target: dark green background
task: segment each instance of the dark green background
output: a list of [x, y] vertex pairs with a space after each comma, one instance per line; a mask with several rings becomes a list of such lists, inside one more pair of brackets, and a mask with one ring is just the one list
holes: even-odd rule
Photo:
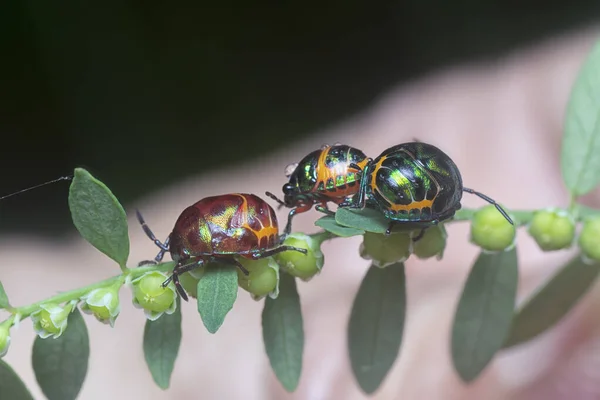
[[[444, 65], [478, 57], [496, 55], [554, 33], [594, 21], [600, 10], [600, 1], [504, 1], [354, 2], [233, 2], [209, 5], [164, 2], [120, 1], [87, 2], [70, 0], [59, 2], [21, 1], [4, 2], [0, 16], [1, 63], [0, 124], [2, 143], [0, 154], [0, 194], [4, 194], [73, 172], [74, 166], [84, 166], [106, 183], [125, 204], [165, 183], [291, 144], [300, 137], [362, 109], [391, 86]], [[72, 229], [66, 200], [68, 184], [64, 182], [0, 201], [0, 232], [62, 233]]]

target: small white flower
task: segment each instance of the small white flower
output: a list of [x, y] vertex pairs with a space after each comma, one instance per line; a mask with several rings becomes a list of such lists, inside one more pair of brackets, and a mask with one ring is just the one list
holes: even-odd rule
[[116, 319], [121, 311], [118, 288], [112, 287], [107, 288], [102, 288], [94, 289], [81, 298], [84, 302], [81, 307], [81, 310], [87, 314], [93, 314], [101, 323], [108, 324], [113, 327]]
[[31, 318], [35, 332], [43, 339], [50, 337], [57, 338], [63, 333], [67, 326], [68, 317], [73, 308], [72, 303], [64, 307], [52, 303], [41, 304], [40, 309], [31, 314]]
[[159, 318], [163, 313], [171, 314], [176, 311], [177, 303], [177, 292], [172, 283], [165, 287], [161, 284], [167, 279], [167, 275], [158, 271], [151, 271], [131, 281], [131, 285], [133, 293], [132, 303], [136, 308], [143, 309], [147, 319], [153, 321]]

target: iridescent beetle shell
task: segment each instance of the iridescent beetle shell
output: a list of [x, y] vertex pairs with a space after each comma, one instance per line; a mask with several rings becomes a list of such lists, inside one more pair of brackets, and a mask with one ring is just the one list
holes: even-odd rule
[[279, 243], [278, 222], [273, 208], [263, 200], [253, 194], [227, 194], [222, 196], [207, 197], [190, 206], [183, 211], [176, 222], [171, 235], [170, 244], [170, 252], [174, 261], [195, 256], [236, 254], [248, 258], [253, 258], [251, 254], [276, 247]]
[[286, 176], [290, 179], [282, 188], [284, 196], [283, 202], [269, 192], [265, 193], [280, 203], [281, 206], [292, 208], [288, 216], [288, 222], [284, 231], [289, 234], [291, 230], [291, 222], [294, 215], [308, 211], [316, 203], [318, 210], [325, 213], [334, 214], [327, 209], [327, 202], [338, 204], [345, 202], [351, 196], [355, 195], [358, 191], [362, 168], [366, 166], [368, 158], [361, 150], [342, 144], [336, 144], [332, 146], [325, 145], [321, 148], [308, 154], [298, 164], [291, 164], [286, 167]]
[[453, 216], [455, 212], [461, 208], [462, 188], [463, 190], [462, 178], [457, 166], [448, 156], [436, 147], [422, 143], [408, 143], [391, 147], [374, 160], [370, 169], [366, 190], [367, 201], [380, 207], [386, 217], [397, 221], [410, 222], [428, 222], [436, 220], [444, 220]]
[[462, 178], [459, 169], [448, 155], [435, 146], [420, 142], [410, 142], [388, 148], [375, 159], [370, 161], [364, 169], [359, 191], [349, 206], [362, 208], [366, 205], [381, 210], [386, 217], [391, 220], [387, 233], [389, 234], [394, 224], [399, 223], [425, 228], [451, 218], [461, 207], [462, 192], [473, 193], [494, 205], [512, 225], [513, 222], [504, 210], [492, 199], [485, 195], [463, 186]]
[[238, 266], [247, 276], [248, 272], [234, 257], [238, 256], [251, 259], [264, 258], [286, 250], [294, 250], [306, 254], [306, 250], [289, 246], [282, 245], [285, 235], [280, 236], [277, 218], [274, 209], [266, 202], [254, 194], [234, 193], [205, 198], [188, 207], [180, 214], [171, 233], [165, 243], [158, 241], [138, 211], [138, 218], [145, 232], [161, 249], [154, 261], [159, 263], [167, 250], [171, 255], [172, 259], [177, 263], [170, 278], [166, 281], [165, 286], [172, 278], [182, 298], [188, 299], [179, 282], [178, 275], [208, 263], [218, 262]]

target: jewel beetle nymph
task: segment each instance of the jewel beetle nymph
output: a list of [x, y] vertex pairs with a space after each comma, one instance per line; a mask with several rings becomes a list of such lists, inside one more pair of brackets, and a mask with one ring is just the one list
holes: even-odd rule
[[456, 211], [461, 209], [462, 192], [471, 193], [494, 205], [507, 221], [514, 224], [504, 209], [491, 198], [472, 189], [464, 187], [459, 169], [450, 157], [437, 147], [423, 142], [408, 142], [391, 147], [383, 151], [375, 160], [370, 160], [363, 169], [359, 191], [350, 202], [340, 205], [352, 208], [362, 208], [366, 205], [381, 210], [390, 223], [386, 233], [390, 234], [394, 225], [400, 223], [422, 228], [420, 233], [414, 240], [420, 239], [426, 228], [453, 217]]
[[296, 215], [310, 210], [314, 204], [317, 204], [316, 209], [324, 213], [333, 214], [327, 207], [327, 202], [339, 204], [345, 201], [351, 196], [355, 195], [358, 191], [361, 171], [367, 164], [368, 158], [361, 150], [342, 144], [334, 144], [333, 146], [325, 145], [307, 155], [297, 164], [291, 164], [286, 167], [286, 176], [290, 179], [282, 188], [284, 196], [283, 202], [269, 191], [265, 193], [281, 205], [292, 209], [288, 216], [288, 220], [284, 232], [288, 235], [291, 231], [292, 218]]
[[283, 245], [285, 235], [279, 235], [279, 227], [275, 212], [267, 202], [253, 194], [234, 193], [207, 197], [186, 208], [179, 216], [172, 231], [164, 243], [157, 239], [142, 217], [141, 213], [137, 210], [137, 217], [145, 233], [161, 250], [152, 262], [160, 262], [166, 252], [170, 252], [172, 258], [176, 263], [171, 276], [162, 285], [166, 286], [172, 279], [180, 296], [187, 302], [188, 298], [179, 281], [179, 275], [208, 263], [223, 263], [237, 266], [247, 276], [248, 272], [235, 257], [238, 256], [250, 259], [258, 259], [274, 255], [283, 251], [296, 251], [306, 254], [306, 249]]

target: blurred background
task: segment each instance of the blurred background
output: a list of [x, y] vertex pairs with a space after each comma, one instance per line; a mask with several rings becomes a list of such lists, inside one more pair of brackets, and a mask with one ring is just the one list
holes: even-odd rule
[[[568, 93], [579, 66], [598, 35], [600, 3], [592, 1], [427, 2], [367, 3], [358, 2], [239, 4], [204, 6], [143, 2], [42, 2], [6, 2], [0, 14], [1, 61], [0, 66], [0, 196], [71, 173], [81, 165], [108, 185], [128, 210], [140, 206], [154, 231], [163, 237], [183, 208], [204, 195], [235, 190], [262, 193], [282, 187], [284, 167], [324, 142], [347, 141], [371, 155], [390, 145], [416, 137], [446, 149], [459, 166], [465, 182], [510, 207], [535, 208], [566, 204], [568, 197], [559, 175], [560, 135]], [[261, 343], [260, 316], [262, 305], [243, 293], [217, 336], [208, 334], [198, 318], [184, 317], [184, 341], [170, 391], [162, 392], [153, 385], [145, 366], [139, 338], [146, 319], [130, 305], [129, 291], [122, 290], [122, 315], [113, 329], [89, 323], [93, 355], [81, 399], [192, 399], [200, 386], [204, 398], [282, 399], [365, 399], [353, 381], [345, 347], [345, 328], [353, 298], [369, 262], [358, 257], [359, 237], [326, 244], [326, 266], [319, 278], [300, 286], [307, 340], [302, 381], [297, 394], [286, 396], [270, 370]], [[443, 262], [410, 259], [407, 264], [409, 305], [406, 337], [401, 356], [376, 399], [596, 399], [600, 398], [600, 288], [596, 287], [558, 327], [523, 347], [500, 355], [476, 384], [463, 386], [452, 369], [448, 348], [450, 322], [465, 278], [478, 249], [468, 242], [468, 224], [452, 225]], [[0, 277], [14, 305], [26, 304], [115, 274], [105, 256], [76, 235], [67, 207], [67, 181], [0, 201]], [[524, 232], [519, 235], [520, 301], [561, 265], [570, 254], [543, 254]], [[27, 321], [14, 336], [7, 360], [38, 395], [29, 357], [34, 333]], [[131, 264], [155, 255], [156, 249], [140, 229], [130, 229]], [[295, 219], [295, 231], [315, 230], [313, 217]], [[484, 205], [479, 198], [464, 196], [464, 207]], [[589, 196], [590, 205], [600, 208], [600, 192]], [[195, 306], [191, 301], [184, 312], [194, 316]]]
[[[68, 0], [60, 3], [25, 0], [5, 3], [0, 16], [0, 42], [2, 46], [0, 105], [0, 196], [70, 173], [75, 166], [84, 166], [107, 184], [125, 205], [174, 181], [267, 154], [366, 108], [390, 87], [447, 66], [469, 60], [493, 58], [552, 35], [593, 22], [600, 10], [600, 3], [590, 0], [567, 2], [555, 0], [544, 1], [450, 2], [438, 0], [424, 4], [414, 1], [403, 2], [251, 3], [241, 2], [219, 6], [167, 4], [163, 2], [116, 2], [87, 3]], [[0, 202], [0, 233], [30, 233], [55, 237], [72, 231], [65, 192], [69, 184], [64, 182]]]

